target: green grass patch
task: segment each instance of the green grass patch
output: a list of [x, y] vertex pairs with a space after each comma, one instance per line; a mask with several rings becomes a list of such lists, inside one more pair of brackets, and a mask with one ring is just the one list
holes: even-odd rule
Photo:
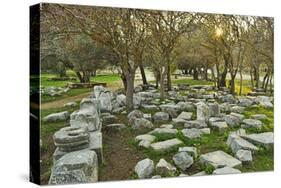
[[186, 79], [180, 79], [172, 80], [172, 84], [182, 84], [197, 85], [213, 85], [213, 82], [204, 80], [195, 80], [188, 78], [184, 78]]
[[245, 109], [243, 114], [245, 115], [245, 118], [251, 118], [252, 115], [259, 114], [265, 114], [267, 117], [267, 119], [261, 120], [263, 124], [262, 129], [260, 130], [252, 129], [248, 129], [246, 130], [250, 133], [257, 133], [268, 132], [272, 132], [274, 129], [274, 112], [273, 108], [265, 108], [261, 106], [256, 106], [258, 107], [249, 107]]

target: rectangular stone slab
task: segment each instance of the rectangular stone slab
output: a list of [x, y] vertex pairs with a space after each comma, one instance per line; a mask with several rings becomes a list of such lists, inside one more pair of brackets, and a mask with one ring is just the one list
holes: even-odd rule
[[274, 136], [273, 132], [264, 132], [266, 133], [255, 134], [245, 135], [241, 137], [255, 144], [263, 146], [267, 148], [272, 148], [274, 143]]
[[183, 144], [183, 142], [176, 138], [172, 139], [171, 139], [164, 141], [151, 144], [152, 149], [156, 151], [164, 151], [169, 149], [175, 146], [177, 146], [181, 144]]
[[229, 167], [238, 167], [242, 165], [241, 161], [222, 151], [218, 150], [218, 151], [207, 153], [200, 156], [200, 162], [203, 164], [207, 164], [211, 165], [216, 168], [228, 166]]
[[102, 163], [103, 161], [103, 155], [102, 138], [102, 133], [100, 131], [96, 131], [94, 132], [89, 132], [90, 135], [89, 140], [89, 149], [95, 151], [97, 154], [98, 159], [99, 163]]

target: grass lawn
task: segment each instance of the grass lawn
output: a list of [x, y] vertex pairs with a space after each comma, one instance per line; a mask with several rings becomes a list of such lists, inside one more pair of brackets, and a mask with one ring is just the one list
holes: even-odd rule
[[[42, 96], [41, 98], [41, 102], [44, 103], [62, 99], [68, 97], [70, 97], [78, 95], [83, 93], [87, 93], [92, 91], [92, 88], [81, 88], [79, 89], [71, 89], [67, 92], [63, 94], [60, 96]], [[54, 86], [57, 87], [65, 87], [69, 81], [49, 81], [48, 79], [52, 77], [56, 77], [56, 75], [52, 74], [41, 74], [41, 86], [46, 87]], [[107, 75], [98, 75], [94, 77], [91, 77], [91, 82], [100, 82], [105, 83], [109, 85], [114, 83], [115, 82], [121, 81], [120, 76], [117, 74], [109, 74]], [[73, 82], [77, 82], [79, 81], [75, 81]]]

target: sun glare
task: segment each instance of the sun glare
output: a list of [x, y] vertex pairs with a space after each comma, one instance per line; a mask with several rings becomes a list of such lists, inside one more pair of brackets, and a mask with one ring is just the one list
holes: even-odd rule
[[216, 37], [219, 37], [223, 35], [223, 30], [221, 28], [217, 28], [215, 32]]

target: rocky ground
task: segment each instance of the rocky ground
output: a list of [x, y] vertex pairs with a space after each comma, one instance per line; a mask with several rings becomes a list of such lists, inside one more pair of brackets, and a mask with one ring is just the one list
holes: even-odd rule
[[[226, 88], [220, 91], [215, 90], [212, 86], [190, 86], [185, 83], [174, 87], [173, 91], [168, 92], [166, 100], [161, 100], [159, 92], [152, 86], [139, 86], [135, 87], [134, 102], [135, 110], [129, 113], [125, 110], [126, 96], [120, 92], [112, 92], [102, 88], [96, 89], [91, 97], [100, 101], [102, 129], [103, 162], [99, 163], [98, 174], [99, 181], [132, 179], [141, 178], [153, 178], [196, 175], [236, 173], [252, 171], [273, 170], [273, 98], [256, 93], [252, 96], [242, 96], [236, 97], [228, 93]], [[69, 113], [62, 112], [55, 114], [44, 117], [45, 122], [67, 121]], [[74, 103], [67, 103], [68, 106], [73, 107]]]

